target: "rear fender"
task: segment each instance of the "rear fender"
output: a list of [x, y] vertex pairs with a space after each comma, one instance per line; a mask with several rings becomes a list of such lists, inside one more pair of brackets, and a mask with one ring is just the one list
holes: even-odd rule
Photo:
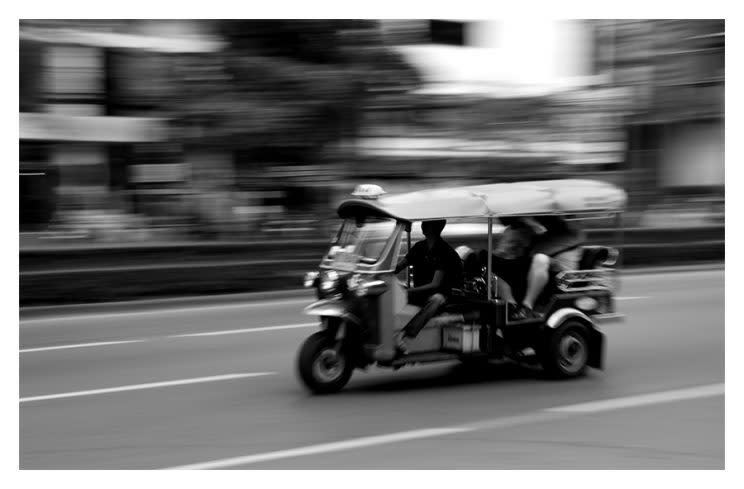
[[569, 319], [576, 319], [585, 324], [593, 328], [593, 324], [590, 318], [585, 314], [577, 309], [569, 308], [561, 308], [551, 314], [546, 321], [547, 328], [555, 329]]
[[598, 369], [603, 369], [604, 347], [604, 334], [598, 329], [593, 321], [585, 314], [577, 309], [569, 308], [563, 308], [556, 311], [550, 315], [546, 322], [547, 328], [555, 330], [568, 320], [573, 320], [582, 323], [587, 327], [589, 347], [589, 354], [587, 364], [591, 367]]

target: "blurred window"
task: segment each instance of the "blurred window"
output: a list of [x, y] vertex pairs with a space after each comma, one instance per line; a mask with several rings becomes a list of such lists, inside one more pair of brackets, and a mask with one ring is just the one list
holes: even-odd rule
[[74, 46], [52, 46], [45, 51], [47, 75], [45, 79], [47, 83], [46, 89], [48, 96], [57, 101], [88, 101], [93, 102], [101, 100], [103, 93], [103, 54], [101, 49], [92, 47]]
[[39, 105], [42, 100], [42, 82], [43, 78], [42, 65], [42, 46], [38, 43], [21, 41], [19, 53], [19, 96], [20, 100], [19, 107], [19, 112], [39, 112]]
[[392, 219], [385, 219], [368, 217], [363, 220], [349, 219], [345, 220], [332, 247], [329, 251], [328, 256], [335, 263], [360, 261], [364, 263], [374, 263], [378, 260], [396, 225], [396, 221]]
[[444, 44], [461, 46], [465, 45], [465, 33], [466, 23], [461, 22], [438, 20], [430, 20], [430, 30], [431, 42], [437, 44]]
[[150, 109], [160, 104], [166, 99], [174, 94], [173, 73], [172, 61], [166, 56], [162, 54], [136, 51], [109, 51], [107, 55], [109, 68], [108, 76], [109, 102], [114, 110], [138, 109]]

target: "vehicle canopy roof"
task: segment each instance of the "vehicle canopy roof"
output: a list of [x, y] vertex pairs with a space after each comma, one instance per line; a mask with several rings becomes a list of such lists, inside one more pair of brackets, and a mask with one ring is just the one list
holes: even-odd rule
[[377, 196], [372, 191], [364, 198], [354, 198], [342, 202], [338, 209], [339, 216], [343, 218], [364, 215], [386, 216], [405, 221], [417, 221], [437, 219], [474, 217], [501, 217], [512, 216], [614, 212], [623, 211], [627, 200], [626, 192], [614, 185], [597, 180], [566, 179], [508, 183], [504, 183], [425, 190], [394, 195]]

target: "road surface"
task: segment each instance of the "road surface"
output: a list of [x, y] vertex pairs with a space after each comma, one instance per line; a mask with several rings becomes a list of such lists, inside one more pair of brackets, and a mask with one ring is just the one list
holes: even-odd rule
[[230, 303], [196, 300], [192, 303], [102, 308], [91, 311], [69, 310], [22, 314], [20, 328], [20, 465], [22, 469], [158, 469], [162, 468], [321, 469], [723, 469], [724, 461], [724, 271], [714, 270], [625, 275], [618, 305], [628, 320], [604, 327], [607, 338], [606, 370], [589, 372], [585, 378], [559, 382], [545, 380], [527, 370], [508, 365], [493, 365], [479, 373], [470, 373], [455, 362], [405, 368], [395, 372], [377, 368], [355, 373], [345, 391], [331, 396], [311, 396], [300, 385], [293, 370], [297, 348], [314, 329], [312, 318], [300, 314], [309, 299], [297, 297]]

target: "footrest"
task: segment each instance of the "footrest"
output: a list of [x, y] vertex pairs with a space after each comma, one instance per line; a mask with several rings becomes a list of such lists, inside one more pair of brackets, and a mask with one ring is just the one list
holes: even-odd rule
[[384, 364], [395, 367], [413, 363], [427, 363], [441, 361], [447, 361], [459, 359], [459, 355], [455, 354], [439, 352], [431, 352], [427, 353], [415, 353], [397, 357], [389, 364]]

